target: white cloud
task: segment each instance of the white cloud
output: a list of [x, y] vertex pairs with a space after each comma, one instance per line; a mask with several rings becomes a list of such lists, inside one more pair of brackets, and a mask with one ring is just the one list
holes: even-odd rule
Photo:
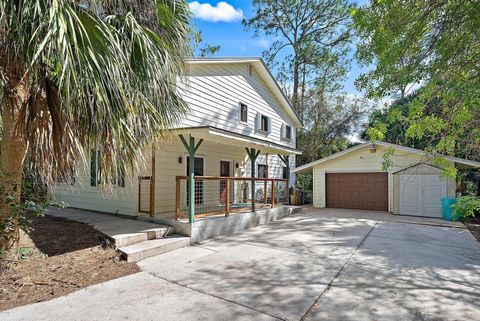
[[229, 22], [241, 20], [243, 17], [243, 12], [240, 8], [235, 9], [234, 7], [226, 2], [219, 2], [214, 6], [208, 3], [199, 3], [198, 1], [194, 1], [189, 4], [190, 8], [195, 17], [206, 21], [217, 22], [223, 21], [224, 22]]

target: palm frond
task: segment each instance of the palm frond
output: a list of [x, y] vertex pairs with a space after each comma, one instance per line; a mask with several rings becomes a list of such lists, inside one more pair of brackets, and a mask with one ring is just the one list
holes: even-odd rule
[[[179, 76], [184, 71], [184, 58], [189, 52], [188, 42], [190, 13], [186, 2], [177, 0], [139, 1], [137, 6], [148, 6], [148, 20], [131, 1], [85, 1], [51, 0], [26, 1], [0, 0], [0, 60], [3, 66], [13, 64], [17, 66], [29, 84], [29, 97], [23, 106], [25, 139], [29, 142], [29, 165], [47, 181], [59, 176], [65, 178], [72, 174], [72, 166], [85, 159], [86, 151], [93, 149], [101, 149], [104, 180], [109, 181], [108, 176], [115, 173], [117, 159], [121, 159], [130, 169], [139, 162], [146, 147], [161, 138], [166, 129], [171, 128], [185, 115], [187, 108], [178, 91]], [[1, 84], [4, 92], [8, 90], [10, 83], [6, 69], [0, 67]]]

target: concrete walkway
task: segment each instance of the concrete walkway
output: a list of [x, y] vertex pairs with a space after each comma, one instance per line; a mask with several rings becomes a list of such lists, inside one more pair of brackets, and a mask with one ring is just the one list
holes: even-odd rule
[[151, 230], [163, 229], [161, 233], [169, 234], [174, 234], [174, 229], [168, 226], [144, 221], [132, 219], [105, 214], [98, 213], [86, 210], [69, 208], [59, 209], [61, 208], [52, 207], [47, 210], [45, 214], [52, 216], [59, 217], [88, 224], [94, 228], [115, 240], [119, 240], [132, 235]]
[[465, 228], [440, 226], [440, 221], [425, 220], [404, 222], [404, 218], [382, 213], [306, 208], [303, 213], [286, 218], [279, 222], [254, 228], [235, 235], [150, 258], [139, 262], [143, 272], [90, 287], [51, 301], [17, 308], [0, 314], [0, 320], [251, 320], [478, 320], [480, 315], [480, 245]]

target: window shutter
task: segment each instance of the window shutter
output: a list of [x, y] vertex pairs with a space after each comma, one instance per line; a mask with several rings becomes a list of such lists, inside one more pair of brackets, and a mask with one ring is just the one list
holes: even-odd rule
[[281, 134], [280, 132], [281, 138], [281, 139], [285, 139], [286, 135], [286, 129], [285, 124], [282, 124], [281, 129]]
[[261, 114], [259, 113], [256, 114], [255, 123], [255, 128], [257, 131], [261, 129]]
[[270, 117], [266, 118], [268, 119], [268, 131], [270, 134], [271, 130], [271, 118]]

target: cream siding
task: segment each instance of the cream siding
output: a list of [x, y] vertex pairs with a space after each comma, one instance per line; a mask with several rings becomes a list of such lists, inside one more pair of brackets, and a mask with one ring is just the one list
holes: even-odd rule
[[[175, 209], [175, 176], [185, 176], [187, 173], [187, 163], [186, 159], [188, 155], [183, 145], [179, 139], [172, 139], [172, 140], [157, 147], [156, 156], [156, 171], [155, 212], [157, 216], [173, 219], [171, 216]], [[204, 176], [220, 176], [220, 161], [231, 161], [231, 175], [238, 177], [250, 177], [251, 167], [244, 147], [240, 146], [235, 146], [204, 141], [196, 153], [196, 157], [200, 157], [204, 159]], [[282, 178], [281, 160], [277, 156], [269, 155], [269, 177], [276, 178]], [[218, 182], [204, 182], [205, 193], [209, 193], [211, 205], [218, 203], [219, 189]], [[262, 163], [262, 158], [264, 159], [266, 155], [259, 155], [257, 163]], [[182, 158], [182, 163], [179, 163], [179, 158]], [[149, 171], [143, 174], [148, 176]], [[238, 163], [238, 169], [234, 165]]]
[[[313, 166], [313, 190], [314, 188], [313, 203], [314, 207], [326, 207], [325, 173], [332, 172], [382, 172], [383, 156], [386, 148], [382, 146], [377, 146], [376, 153], [371, 153], [368, 147], [362, 148], [317, 165]], [[394, 155], [390, 158], [393, 162], [393, 166], [388, 169], [389, 205], [389, 211], [393, 212], [393, 184], [392, 173], [405, 168], [428, 160], [424, 155], [412, 153], [396, 149]]]
[[[130, 176], [127, 180], [125, 188], [114, 187], [112, 191], [90, 186], [90, 171], [89, 164], [79, 171], [79, 177], [74, 185], [66, 184], [60, 184], [56, 186], [56, 192], [60, 199], [66, 202], [68, 206], [106, 212], [133, 215], [138, 215], [138, 181]], [[155, 156], [156, 160], [155, 203], [155, 216], [167, 219], [174, 219], [175, 203], [175, 176], [185, 176], [187, 172], [187, 153], [182, 143], [177, 137], [157, 146]], [[204, 176], [220, 176], [220, 160], [231, 162], [231, 175], [238, 177], [250, 177], [250, 163], [243, 146], [235, 146], [204, 141], [195, 155], [204, 159]], [[281, 178], [283, 163], [276, 155], [268, 155], [269, 177], [274, 178]], [[219, 189], [218, 182], [211, 181], [205, 184], [205, 193], [209, 193], [210, 205], [218, 204]], [[151, 171], [150, 150], [145, 154], [149, 159], [143, 169], [138, 171], [134, 176], [150, 176]], [[266, 155], [259, 155], [257, 163], [264, 164]], [[181, 164], [179, 158], [183, 159]], [[239, 166], [235, 169], [237, 162]]]
[[[265, 140], [286, 146], [296, 148], [296, 135], [294, 123], [282, 108], [278, 100], [268, 88], [264, 81], [254, 72], [253, 76], [248, 75], [248, 64], [220, 64], [216, 65], [206, 64], [191, 65], [184, 90], [184, 97], [190, 108], [189, 116], [180, 123], [178, 127], [210, 126]], [[257, 129], [257, 118], [259, 114], [263, 114], [271, 118], [271, 130], [269, 134], [260, 133]], [[245, 103], [248, 107], [248, 123], [244, 124], [239, 121], [240, 103]], [[282, 127], [285, 123], [292, 127], [292, 138], [289, 142], [281, 138]]]
[[109, 189], [105, 189], [102, 185], [98, 186], [90, 186], [90, 163], [80, 167], [77, 170], [77, 177], [74, 184], [59, 183], [54, 188], [54, 192], [60, 200], [65, 202], [67, 206], [71, 207], [80, 208], [97, 211], [127, 215], [137, 215], [137, 192], [138, 188], [137, 180], [131, 177], [126, 177], [125, 187], [119, 187], [115, 186]]
[[[252, 76], [248, 75], [248, 63], [230, 63], [226, 64], [190, 64], [189, 75], [185, 79], [181, 91], [189, 107], [189, 113], [175, 128], [210, 126], [275, 143], [292, 148], [296, 147], [296, 138], [295, 123], [285, 111], [279, 101], [255, 70]], [[116, 187], [111, 191], [106, 191], [99, 187], [90, 187], [90, 163], [78, 170], [79, 176], [75, 184], [59, 184], [54, 188], [59, 198], [74, 207], [113, 213], [132, 215], [138, 215], [138, 176], [151, 176], [151, 151], [146, 151], [145, 155], [147, 165], [139, 169], [128, 178], [124, 188]], [[176, 138], [156, 147], [155, 214], [167, 213], [170, 217], [175, 208], [175, 176], [186, 176], [186, 151], [180, 139]], [[250, 176], [250, 168], [244, 147], [240, 144], [236, 145], [228, 145], [204, 141], [197, 153], [198, 156], [204, 157], [204, 176], [218, 176], [220, 172], [220, 160], [232, 160], [232, 168], [235, 176]], [[276, 155], [270, 155], [268, 160], [269, 166], [269, 177], [281, 179], [283, 163]], [[271, 130], [268, 134], [260, 133], [257, 129], [257, 118], [260, 113], [269, 117], [271, 122]], [[248, 105], [248, 121], [245, 125], [239, 121], [240, 102]], [[292, 137], [289, 141], [282, 139], [282, 128], [285, 124], [292, 127]], [[290, 156], [290, 164], [292, 171], [295, 166], [295, 156]], [[258, 163], [265, 163], [265, 155], [261, 154], [257, 160]], [[295, 175], [291, 173], [291, 184], [294, 184]], [[239, 169], [234, 168], [238, 161]], [[177, 162], [182, 156], [182, 163]]]

